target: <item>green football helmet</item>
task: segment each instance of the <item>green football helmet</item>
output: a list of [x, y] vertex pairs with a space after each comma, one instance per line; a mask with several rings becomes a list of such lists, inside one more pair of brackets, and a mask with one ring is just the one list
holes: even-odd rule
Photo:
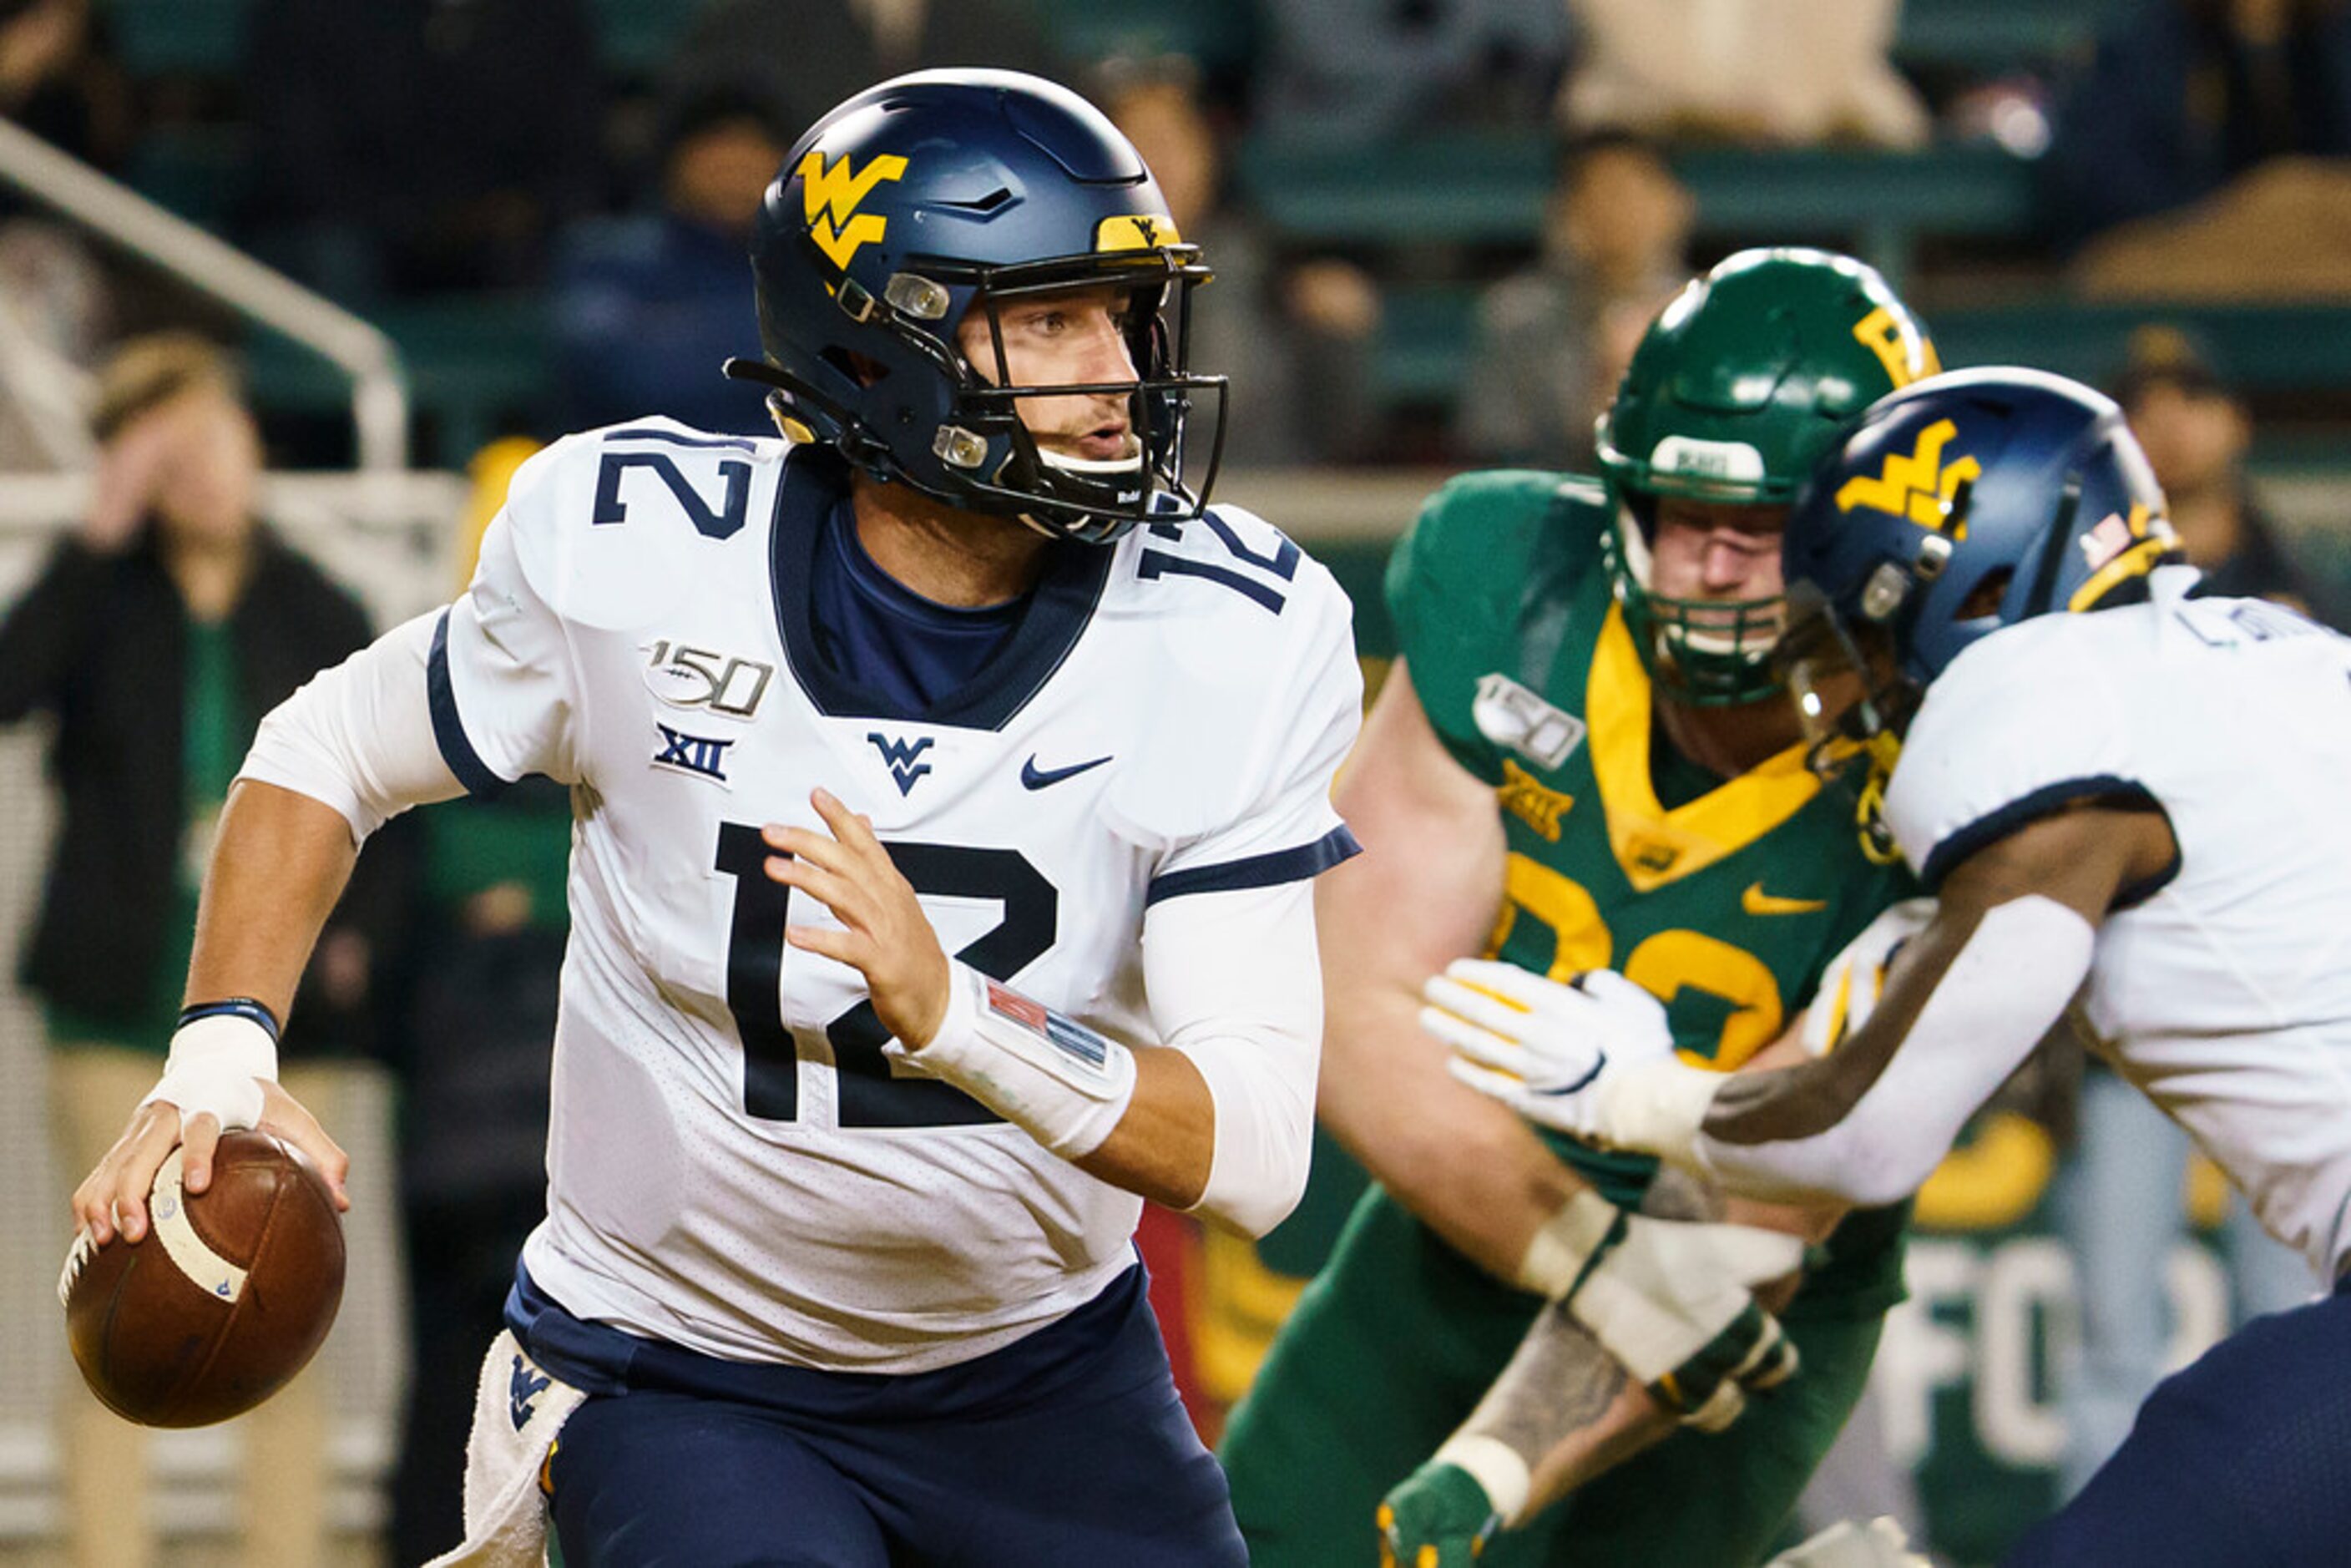
[[1925, 329], [1874, 268], [1850, 257], [1805, 247], [1738, 252], [1687, 286], [1651, 323], [1596, 431], [1599, 460], [1616, 499], [1609, 551], [1619, 601], [1646, 665], [1662, 690], [1692, 706], [1726, 706], [1759, 700], [1779, 689], [1767, 656], [1782, 622], [1782, 600], [1712, 601], [1667, 597], [1651, 591], [1650, 549], [1661, 496], [1740, 506], [1785, 506], [1813, 465], [1876, 399], [1941, 368]]

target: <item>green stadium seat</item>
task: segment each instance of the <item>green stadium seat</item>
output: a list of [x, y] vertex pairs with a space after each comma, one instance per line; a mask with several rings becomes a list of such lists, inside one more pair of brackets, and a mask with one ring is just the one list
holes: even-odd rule
[[[436, 449], [422, 456], [452, 467], [505, 429], [513, 417], [528, 415], [543, 403], [548, 390], [549, 356], [544, 300], [537, 295], [485, 294], [410, 303], [379, 311], [374, 319], [400, 346], [407, 368], [413, 416], [437, 428]], [[255, 400], [261, 408], [323, 414], [349, 407], [350, 384], [335, 368], [287, 340], [265, 332], [248, 348], [248, 378]]]
[[[2028, 364], [2099, 385], [2117, 370], [2130, 329], [2151, 319], [2176, 322], [2199, 334], [2240, 385], [2255, 393], [2294, 392], [2351, 386], [2351, 305], [2162, 307], [2084, 303], [2053, 298], [2009, 304], [1926, 310], [1943, 363], [1952, 368], [2004, 363]], [[1479, 288], [1462, 283], [1395, 287], [1385, 295], [1376, 374], [1381, 398], [1391, 404], [1445, 406], [1457, 398], [1473, 350]], [[2340, 438], [2330, 434], [2300, 447], [2274, 435], [2262, 455], [2273, 465], [2311, 466], [2348, 461]]]
[[1553, 152], [1549, 137], [1533, 134], [1437, 134], [1379, 149], [1302, 148], [1259, 140], [1242, 146], [1236, 175], [1251, 205], [1280, 233], [1290, 239], [1345, 249], [1437, 244], [1532, 244], [1552, 180]]
[[[1675, 163], [1698, 197], [1699, 232], [1709, 239], [1810, 241], [1851, 246], [1897, 278], [1906, 274], [1917, 242], [1932, 235], [2026, 236], [2033, 225], [2034, 166], [1992, 145], [1966, 144], [1907, 152], [1821, 149], [1693, 149], [1676, 153]], [[1546, 136], [1435, 135], [1371, 151], [1288, 148], [1261, 142], [1246, 145], [1238, 165], [1243, 191], [1274, 228], [1291, 241], [1343, 249], [1455, 244], [1534, 244], [1552, 177], [1552, 146]]]
[[2201, 336], [2238, 384], [2252, 392], [2293, 392], [2351, 384], [2351, 307], [2328, 305], [2191, 306], [2096, 304], [2048, 300], [2011, 305], [1927, 311], [1928, 323], [1945, 364], [1953, 367], [1998, 363], [2024, 363], [2098, 384], [2115, 372], [2123, 360], [2127, 335], [2134, 327], [2154, 319], [2176, 323]]
[[1184, 0], [1180, 5], [1163, 0], [1029, 0], [1041, 34], [1064, 58], [1080, 63], [1117, 56], [1187, 55], [1211, 68], [1248, 65], [1254, 44], [1254, 19], [1250, 0]]
[[2106, 17], [2117, 10], [2123, 0], [2070, 0], [2064, 5], [2046, 0], [1903, 0], [1893, 53], [1899, 63], [1917, 68], [1956, 68], [1983, 78], [2043, 68], [2088, 48]]
[[246, 190], [249, 166], [249, 136], [243, 126], [185, 124], [162, 127], [148, 133], [131, 152], [122, 178], [135, 190], [185, 218], [216, 233], [225, 232]]
[[1391, 288], [1383, 297], [1379, 354], [1374, 370], [1381, 400], [1391, 404], [1447, 405], [1456, 398], [1467, 371], [1475, 340], [1479, 289], [1472, 285], [1441, 284]]
[[1702, 149], [1677, 153], [1674, 165], [1697, 196], [1701, 231], [1713, 236], [1858, 239], [1874, 235], [1999, 236], [2028, 235], [2033, 219], [2034, 165], [1992, 144], [1934, 146], [1917, 152], [1818, 149], [1766, 150]]
[[119, 60], [133, 78], [181, 73], [233, 78], [239, 70], [248, 0], [101, 0]]
[[617, 77], [641, 78], [653, 77], [668, 59], [707, 0], [593, 0], [592, 7], [598, 33], [600, 57], [608, 70]]

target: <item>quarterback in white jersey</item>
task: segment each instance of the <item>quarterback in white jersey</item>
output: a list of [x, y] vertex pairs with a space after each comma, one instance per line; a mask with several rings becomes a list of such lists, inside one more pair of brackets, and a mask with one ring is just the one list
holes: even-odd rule
[[1287, 1213], [1304, 1184], [1321, 1017], [1310, 880], [1355, 849], [1329, 797], [1361, 712], [1348, 601], [1326, 571], [1270, 525], [1184, 484], [1184, 426], [1221, 383], [1183, 369], [1185, 311], [1206, 271], [1125, 139], [1074, 94], [1010, 72], [933, 72], [883, 84], [818, 122], [768, 191], [752, 250], [767, 361], [730, 370], [768, 386], [785, 439], [711, 435], [653, 416], [565, 439], [522, 467], [465, 595], [321, 676], [265, 724], [223, 824], [183, 1025], [164, 1082], [75, 1202], [85, 1227], [137, 1237], [152, 1170], [181, 1136], [198, 1188], [219, 1126], [277, 1127], [340, 1174], [341, 1155], [271, 1081], [268, 1030], [358, 841], [405, 806], [544, 774], [571, 788], [576, 820], [549, 1150], [549, 1216], [525, 1248], [507, 1324], [486, 1367], [466, 1491], [469, 1563], [533, 1533], [545, 1494], [570, 1563], [1239, 1562], [1222, 1481], [1176, 1403], [1130, 1240], [1144, 1197], [1260, 1233]]
[[2102, 1055], [2181, 1124], [2336, 1295], [2252, 1323], [2155, 1392], [2130, 1437], [2073, 1503], [2026, 1538], [2011, 1563], [2339, 1563], [2351, 1513], [2338, 1474], [2351, 1419], [2351, 1294], [2339, 1293], [2351, 1252], [2351, 642], [2267, 601], [2195, 598], [2151, 474], [2114, 404], [2078, 384], [2028, 371], [1982, 371], [1933, 378], [1880, 402], [1800, 498], [1786, 532], [1787, 575], [1801, 595], [1781, 656], [1827, 761], [1865, 753], [1887, 836], [1938, 898], [1932, 917], [1907, 936], [1872, 1011], [1834, 1053], [1802, 1067], [1716, 1082], [1681, 1065], [1622, 989], [1511, 983], [1519, 1012], [1449, 987], [1435, 1023], [1458, 1045], [1461, 1074], [1552, 1124], [1601, 1143], [1656, 1152], [1742, 1191], [1887, 1202], [1923, 1183], [1962, 1127], [2071, 1005]]

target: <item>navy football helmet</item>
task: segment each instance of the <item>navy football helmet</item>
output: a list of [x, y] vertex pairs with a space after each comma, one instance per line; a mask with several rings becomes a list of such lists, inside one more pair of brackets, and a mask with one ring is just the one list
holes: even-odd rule
[[[1844, 712], [1838, 736], [1862, 743], [1899, 729], [1918, 694], [1970, 644], [2001, 628], [2044, 613], [2085, 611], [2138, 595], [2155, 565], [2180, 559], [2159, 486], [2117, 405], [2086, 385], [2024, 368], [1992, 368], [1942, 373], [1881, 398], [1813, 472], [1792, 506], [1782, 544], [1791, 616], [1775, 656], [1808, 722], [1836, 717], [1830, 683], [1859, 674], [1865, 696]], [[1814, 756], [1834, 765], [1837, 748], [1822, 747]], [[1815, 727], [1815, 742], [1835, 738]]]
[[[1074, 93], [1039, 78], [1005, 70], [956, 69], [908, 74], [856, 95], [825, 116], [794, 145], [758, 214], [751, 250], [765, 363], [729, 361], [728, 373], [768, 384], [771, 407], [789, 435], [831, 445], [859, 468], [956, 507], [1018, 517], [1051, 535], [1103, 542], [1144, 521], [1181, 521], [1204, 507], [1222, 444], [1224, 380], [1186, 371], [1190, 291], [1211, 277], [1196, 246], [1181, 243], [1157, 186], [1134, 148], [1101, 112]], [[1139, 378], [1131, 383], [1042, 386], [1009, 385], [997, 310], [1008, 299], [1107, 285], [1133, 290], [1125, 337]], [[1042, 450], [1019, 417], [1022, 397], [1111, 392], [1124, 393], [1139, 452], [1130, 459], [1090, 460]], [[1184, 446], [1196, 401], [1214, 394], [1217, 441], [1196, 489], [1185, 484]], [[977, 367], [958, 347], [958, 327], [981, 311], [995, 342], [995, 363]]]

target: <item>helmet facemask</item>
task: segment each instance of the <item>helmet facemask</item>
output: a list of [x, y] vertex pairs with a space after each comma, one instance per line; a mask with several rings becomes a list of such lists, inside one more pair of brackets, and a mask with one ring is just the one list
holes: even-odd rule
[[[1009, 266], [919, 258], [892, 276], [879, 298], [845, 279], [836, 298], [875, 352], [857, 354], [861, 380], [917, 371], [945, 391], [930, 419], [901, 404], [902, 441], [930, 425], [920, 456], [897, 451], [889, 436], [841, 401], [776, 366], [730, 361], [729, 372], [773, 385], [770, 401], [788, 432], [816, 412], [831, 440], [857, 467], [952, 506], [1015, 518], [1049, 536], [1106, 544], [1143, 522], [1178, 524], [1201, 515], [1221, 464], [1228, 378], [1188, 371], [1191, 292], [1212, 277], [1195, 246], [1171, 246], [1152, 250], [1076, 256]], [[1136, 380], [1082, 383], [1015, 383], [1010, 375], [1000, 314], [1010, 302], [1106, 287], [1129, 289], [1135, 299], [1124, 333]], [[1087, 459], [1042, 447], [1019, 414], [1022, 400], [1123, 393], [1134, 453], [1116, 459]], [[1186, 480], [1186, 455], [1198, 401], [1213, 397], [1214, 434], [1206, 467], [1196, 485]], [[984, 364], [975, 364], [956, 342], [956, 326], [974, 318], [986, 322]]]
[[1733, 706], [1767, 698], [1779, 689], [1767, 654], [1786, 612], [1779, 596], [1731, 601], [1672, 598], [1656, 593], [1652, 563], [1660, 501], [1670, 497], [1703, 504], [1769, 507], [1788, 505], [1816, 461], [1876, 397], [1937, 369], [1933, 348], [1919, 325], [1873, 269], [1849, 257], [1802, 247], [1738, 252], [1693, 282], [1652, 321], [1596, 431], [1599, 461], [1620, 506], [1613, 530], [1618, 595], [1659, 688], [1690, 706]]
[[1650, 541], [1656, 527], [1656, 497], [1628, 493], [1609, 530], [1609, 561], [1627, 625], [1654, 679], [1687, 706], [1735, 706], [1767, 698], [1782, 689], [1770, 655], [1786, 621], [1784, 594], [1738, 600], [1681, 598], [1656, 592]]
[[[969, 301], [960, 320], [986, 324], [979, 365], [957, 351], [950, 417], [940, 427], [933, 450], [970, 495], [987, 498], [981, 509], [1007, 513], [1043, 533], [1089, 542], [1109, 542], [1142, 522], [1179, 523], [1200, 515], [1222, 457], [1226, 378], [1188, 373], [1191, 290], [1210, 277], [1194, 247], [1179, 246], [1113, 264], [1097, 256], [1008, 267], [971, 267]], [[1012, 379], [1001, 316], [1007, 307], [1044, 297], [1105, 287], [1123, 288], [1131, 298], [1123, 327], [1126, 352], [1137, 373], [1131, 382], [1019, 383]], [[1115, 458], [1090, 458], [1052, 450], [1040, 442], [1019, 413], [1025, 399], [1122, 396], [1131, 451]], [[1196, 487], [1186, 484], [1183, 466], [1197, 395], [1214, 393], [1214, 435], [1205, 473]]]

